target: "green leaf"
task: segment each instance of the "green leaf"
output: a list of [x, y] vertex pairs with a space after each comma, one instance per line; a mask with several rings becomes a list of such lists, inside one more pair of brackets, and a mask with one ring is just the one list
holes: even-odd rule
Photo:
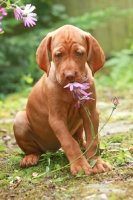
[[94, 167], [97, 161], [98, 160], [90, 160], [90, 163], [89, 163], [92, 168]]

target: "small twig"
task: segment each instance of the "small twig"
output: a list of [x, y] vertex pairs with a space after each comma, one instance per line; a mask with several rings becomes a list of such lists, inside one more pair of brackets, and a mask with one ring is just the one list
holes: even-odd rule
[[22, 181], [23, 180], [21, 180], [17, 182], [14, 186], [10, 187], [10, 189], [14, 189], [17, 188]]

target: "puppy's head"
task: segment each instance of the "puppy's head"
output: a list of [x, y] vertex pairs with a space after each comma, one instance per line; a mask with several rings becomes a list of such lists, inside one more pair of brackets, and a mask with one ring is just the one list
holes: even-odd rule
[[66, 25], [62, 27], [53, 32], [49, 33], [42, 41], [37, 50], [36, 57], [37, 63], [39, 67], [43, 70], [49, 75], [50, 66], [49, 53], [50, 52], [52, 56], [52, 60], [54, 64], [55, 70], [55, 75], [58, 82], [62, 85], [66, 85], [67, 83], [74, 82], [80, 82], [82, 83], [87, 74], [85, 66], [87, 61], [87, 63], [91, 70], [93, 75], [98, 70], [103, 66], [105, 59], [104, 54], [101, 48], [95, 38], [91, 36], [91, 34], [85, 32], [80, 29], [70, 25]]

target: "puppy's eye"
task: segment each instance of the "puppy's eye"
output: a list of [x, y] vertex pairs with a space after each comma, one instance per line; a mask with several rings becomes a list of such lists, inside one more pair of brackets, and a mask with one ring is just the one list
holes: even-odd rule
[[55, 57], [59, 58], [62, 57], [62, 53], [61, 52], [57, 52], [56, 54], [55, 52]]
[[76, 56], [82, 56], [83, 54], [83, 52], [77, 51], [76, 54]]

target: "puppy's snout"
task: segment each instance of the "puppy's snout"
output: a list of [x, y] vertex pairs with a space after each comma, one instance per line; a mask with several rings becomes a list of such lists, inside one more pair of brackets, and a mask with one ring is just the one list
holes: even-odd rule
[[73, 82], [75, 78], [76, 74], [76, 72], [74, 72], [68, 71], [65, 75], [66, 80], [70, 82]]

